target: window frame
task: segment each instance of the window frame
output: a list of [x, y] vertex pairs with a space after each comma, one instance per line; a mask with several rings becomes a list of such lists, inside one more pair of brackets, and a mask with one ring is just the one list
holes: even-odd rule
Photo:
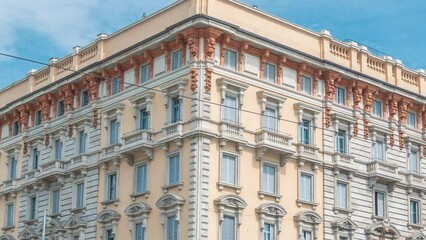
[[[90, 102], [90, 97], [89, 90], [87, 89], [80, 91], [80, 108], [82, 108], [88, 106]], [[87, 103], [85, 103], [85, 97], [87, 93]]]
[[[299, 77], [301, 78], [300, 85], [300, 92], [301, 92], [308, 95], [313, 95], [313, 80], [311, 76], [303, 75]], [[306, 89], [306, 85], [305, 84], [307, 80], [308, 78], [309, 80], [309, 89]], [[305, 91], [308, 90], [310, 91]]]
[[[387, 145], [385, 137], [379, 136], [377, 136], [373, 143], [373, 156], [372, 156], [374, 161], [386, 162], [387, 158], [386, 154], [387, 150], [386, 152]], [[376, 149], [377, 143], [381, 143], [383, 147], [382, 148], [381, 155], [382, 153], [382, 159], [381, 159], [376, 156], [377, 151]]]
[[[105, 184], [105, 189], [104, 200], [105, 202], [109, 202], [118, 200], [119, 192], [119, 175], [118, 170], [113, 170], [105, 173], [105, 180], [104, 178]], [[112, 176], [115, 175], [115, 196], [111, 196], [111, 188], [110, 183], [111, 185], [110, 178]], [[114, 198], [111, 198], [112, 197]]]
[[[373, 102], [373, 108], [372, 110], [373, 116], [380, 118], [383, 118], [383, 103], [382, 101], [378, 99], [374, 99]], [[380, 103], [380, 111], [378, 114], [377, 110], [376, 105], [377, 104]]]
[[[280, 166], [270, 161], [262, 160], [261, 163], [261, 185], [260, 183], [261, 188], [261, 192], [267, 194], [278, 195], [279, 193], [279, 174]], [[274, 191], [272, 192], [266, 191], [264, 188], [264, 175], [265, 165], [269, 167], [275, 168], [274, 169]]]
[[[275, 132], [278, 132], [279, 130], [279, 107], [271, 104], [267, 104], [265, 107], [265, 111], [263, 115], [262, 116], [262, 128]], [[274, 116], [272, 117], [270, 116], [265, 114], [267, 113], [268, 109], [273, 109], [274, 111]], [[275, 122], [272, 124], [274, 125], [273, 128], [270, 128], [269, 123], [270, 120], [271, 121]], [[270, 119], [272, 118], [272, 120]], [[269, 121], [267, 120], [269, 119]], [[267, 122], [268, 124], [266, 124]]]
[[[388, 207], [387, 199], [388, 199], [387, 195], [387, 191], [380, 189], [375, 188], [373, 191], [373, 217], [379, 219], [383, 219], [387, 218], [388, 214]], [[382, 193], [384, 197], [383, 204], [383, 216], [378, 215], [378, 210], [376, 205], [378, 205], [376, 194], [377, 193]]]
[[[348, 180], [338, 179], [336, 179], [335, 184], [335, 208], [338, 210], [350, 211], [351, 209], [351, 208], [350, 183]], [[339, 206], [340, 197], [338, 193], [339, 193], [338, 187], [340, 183], [346, 185], [346, 204], [345, 202], [346, 207], [343, 207]]]
[[[174, 152], [167, 154], [166, 168], [166, 173], [167, 173], [165, 186], [171, 186], [178, 185], [182, 184], [182, 160], [181, 156], [182, 154], [178, 151], [176, 152]], [[171, 168], [170, 161], [172, 157], [178, 157], [179, 162], [178, 167], [178, 178], [176, 182], [171, 183], [170, 181], [170, 177], [171, 171], [170, 173]]]
[[[16, 207], [15, 202], [6, 202], [5, 205], [5, 212], [4, 217], [5, 215], [4, 222], [4, 228], [13, 228], [15, 225], [15, 209]], [[10, 205], [12, 209], [12, 213], [9, 217], [9, 209]]]
[[[112, 146], [120, 143], [120, 135], [121, 123], [117, 117], [113, 117], [109, 119], [108, 120], [108, 146]], [[116, 136], [114, 136], [115, 138], [113, 139], [113, 130], [112, 123], [115, 121], [116, 126], [115, 127], [116, 131]]]
[[[343, 106], [346, 106], [346, 98], [347, 92], [346, 94], [346, 89], [342, 87], [336, 87], [335, 96], [335, 100], [336, 104]], [[342, 93], [343, 95], [343, 96], [341, 95]]]
[[[182, 49], [178, 49], [174, 51], [170, 54], [171, 58], [171, 71], [177, 70], [178, 69], [182, 67], [183, 65], [182, 56], [183, 58], [183, 51]], [[175, 54], [181, 55], [176, 59], [180, 59], [178, 61], [178, 65], [175, 65]]]
[[[134, 190], [133, 190], [135, 195], [144, 194], [148, 193], [149, 191], [149, 161], [142, 161], [142, 162], [135, 164], [134, 171], [134, 177], [135, 175], [134, 182]], [[146, 170], [145, 171], [145, 191], [140, 192], [138, 188], [139, 184], [138, 179], [138, 168], [144, 166], [145, 166]]]
[[39, 169], [40, 165], [40, 152], [38, 147], [33, 147], [31, 152], [31, 170], [34, 170], [32, 171]]
[[12, 180], [17, 179], [18, 175], [18, 161], [16, 157], [16, 154], [10, 154], [12, 155], [8, 156], [8, 180]]
[[[298, 175], [299, 175], [298, 197], [298, 201], [303, 202], [301, 203], [315, 204], [316, 202], [316, 198], [315, 194], [316, 190], [315, 185], [315, 175], [314, 173], [302, 170], [300, 170]], [[309, 200], [303, 198], [302, 189], [306, 189], [306, 187], [304, 186], [302, 186], [302, 175], [310, 176], [311, 178], [310, 182], [311, 186], [311, 190], [310, 188], [311, 194], [311, 199]]]
[[[222, 121], [234, 124], [238, 124], [240, 123], [240, 119], [239, 102], [238, 94], [236, 92], [232, 91], [227, 91], [221, 108], [221, 119]], [[227, 119], [227, 116], [225, 116], [227, 111], [236, 111], [231, 115], [235, 115], [235, 121], [234, 121], [231, 119]], [[234, 98], [235, 100], [235, 106], [229, 106], [227, 105], [228, 101], [226, 100], [229, 98]]]
[[[276, 64], [274, 64], [270, 62], [265, 62], [264, 65], [264, 80], [266, 80], [268, 82], [276, 84], [277, 82], [277, 68]], [[271, 79], [269, 75], [269, 72], [267, 71], [269, 67], [273, 67], [274, 72], [273, 74], [273, 78]]]
[[[240, 160], [239, 159], [239, 155], [230, 151], [222, 150], [220, 153], [220, 168], [219, 173], [220, 171], [219, 178], [219, 184], [222, 184], [228, 186], [233, 186], [238, 187], [239, 185], [239, 164]], [[230, 183], [223, 180], [223, 174], [224, 174], [223, 170], [224, 164], [223, 166], [224, 160], [224, 155], [230, 156], [235, 158], [235, 166], [234, 173], [235, 183]]]
[[[239, 59], [238, 51], [232, 48], [225, 48], [224, 50], [223, 48], [224, 54], [223, 66], [229, 69], [236, 71], [238, 70], [238, 57]], [[235, 54], [235, 67], [233, 66], [232, 65], [228, 60], [228, 52], [231, 52]]]
[[[239, 233], [238, 235], [237, 219], [235, 215], [236, 214], [226, 213], [223, 215], [223, 219], [221, 223], [220, 222], [220, 226], [219, 231], [220, 229], [219, 238], [221, 240], [223, 240], [223, 230], [226, 217], [227, 218], [233, 218], [233, 223], [234, 235], [233, 240], [237, 240]], [[225, 240], [227, 240], [226, 238]]]
[[[407, 168], [409, 173], [420, 174], [421, 168], [421, 157], [419, 154], [419, 149], [415, 148], [411, 148], [409, 151], [407, 165], [408, 165]], [[416, 161], [416, 167], [415, 171], [413, 171], [412, 167], [412, 159], [414, 152], [416, 156], [415, 163]]]
[[[28, 211], [27, 220], [32, 221], [37, 219], [37, 207], [38, 203], [37, 199], [37, 195], [32, 195], [28, 196], [28, 207], [27, 205]], [[34, 199], [34, 206], [32, 206], [32, 199]]]
[[41, 110], [36, 110], [34, 113], [34, 126], [38, 126], [42, 124], [43, 121], [42, 114]]
[[19, 121], [17, 120], [15, 121], [13, 121], [12, 124], [12, 137], [16, 136], [20, 134], [20, 130]]
[[[61, 194], [60, 188], [53, 188], [55, 189], [51, 189], [49, 195], [49, 213], [52, 215], [60, 215], [61, 213], [61, 208], [60, 204]], [[58, 192], [57, 207], [58, 207], [56, 213], [54, 210], [55, 205], [54, 198], [54, 192]]]
[[[55, 161], [59, 161], [63, 160], [64, 152], [64, 145], [62, 139], [61, 141], [61, 137], [58, 137], [53, 140], [53, 160]], [[60, 146], [60, 151], [58, 151], [58, 146]], [[58, 157], [59, 155], [59, 159]], [[58, 144], [60, 145], [57, 145]]]
[[[111, 83], [111, 94], [109, 95], [113, 96], [119, 94], [121, 91], [121, 86], [122, 82], [121, 81], [121, 77], [119, 76], [114, 76], [113, 78], [112, 76]], [[116, 89], [118, 86], [118, 90]]]
[[[146, 64], [141, 64], [140, 67], [140, 84], [143, 84], [149, 82], [151, 79], [151, 69], [150, 69], [151, 67], [149, 63], [144, 63]], [[144, 77], [143, 73], [144, 73], [143, 69], [146, 67], [147, 69], [147, 78], [145, 81]]]
[[[78, 209], [85, 208], [86, 206], [86, 182], [83, 178], [83, 180], [79, 180], [74, 182], [73, 185], [73, 205], [74, 209]], [[83, 184], [83, 189], [82, 187], [83, 192], [81, 201], [81, 207], [79, 204], [78, 186], [78, 185]]]
[[57, 102], [56, 111], [57, 109], [57, 117], [61, 117], [65, 115], [66, 109], [66, 108], [64, 100], [61, 100]]
[[[408, 216], [409, 214], [408, 218], [408, 222], [410, 225], [414, 225], [418, 226], [422, 225], [422, 203], [421, 199], [410, 197], [408, 199]], [[417, 204], [417, 210], [416, 215], [417, 217], [416, 222], [413, 222], [412, 219], [411, 202], [416, 202]]]

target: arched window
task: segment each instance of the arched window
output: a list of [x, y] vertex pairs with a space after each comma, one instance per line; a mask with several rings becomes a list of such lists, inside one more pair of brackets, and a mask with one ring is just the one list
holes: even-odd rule
[[73, 239], [78, 236], [80, 240], [81, 239], [85, 239], [85, 235], [86, 225], [87, 223], [77, 216], [76, 215], [72, 215], [66, 222], [64, 226], [68, 233], [68, 237], [69, 239]]
[[[64, 240], [64, 234], [65, 230], [61, 222], [54, 219], [47, 219], [46, 224], [45, 230], [46, 236], [46, 240]], [[41, 222], [38, 226], [37, 231], [38, 236], [42, 236], [43, 229], [43, 225]]]
[[0, 240], [14, 240], [16, 239], [12, 236], [8, 235], [2, 235], [1, 237], [0, 235]]
[[179, 226], [180, 220], [181, 210], [184, 203], [184, 199], [177, 195], [171, 194], [166, 194], [161, 197], [156, 203], [157, 208], [159, 208], [161, 213], [161, 223], [163, 226], [163, 239], [180, 239], [179, 234], [180, 236], [180, 230]]
[[239, 235], [238, 229], [242, 222], [242, 215], [243, 209], [247, 207], [247, 203], [240, 197], [236, 195], [225, 195], [215, 200], [215, 205], [217, 206], [219, 214], [219, 233], [220, 239], [229, 239], [232, 235], [232, 239], [239, 240]]
[[391, 224], [384, 222], [379, 222], [374, 224], [369, 228], [366, 231], [367, 240], [374, 240], [379, 238], [384, 239], [397, 239], [401, 236], [398, 230]]
[[129, 231], [130, 229], [132, 235], [132, 239], [147, 239], [146, 234], [147, 236], [147, 226], [148, 216], [151, 211], [151, 207], [147, 204], [139, 202], [140, 203], [133, 203], [128, 206], [125, 211], [125, 215], [128, 216], [129, 220]]
[[354, 238], [354, 234], [357, 228], [358, 228], [357, 224], [350, 219], [351, 218], [344, 218], [333, 223], [333, 227], [336, 238], [337, 239], [342, 239], [340, 238], [351, 240]]
[[118, 233], [118, 222], [120, 218], [121, 217], [119, 213], [113, 210], [105, 209], [107, 210], [102, 210], [98, 215], [97, 219], [96, 219], [98, 224], [99, 223], [101, 228], [100, 235], [103, 239], [109, 239], [107, 240], [113, 239], [117, 239]]
[[313, 239], [318, 239], [319, 235], [318, 234], [318, 225], [322, 223], [322, 219], [320, 215], [318, 213], [311, 211], [303, 211], [298, 214], [294, 217], [296, 222], [298, 223], [298, 239], [304, 239], [302, 240]]
[[282, 221], [283, 217], [287, 214], [286, 210], [278, 204], [274, 203], [265, 203], [256, 208], [256, 211], [259, 216], [260, 222], [261, 235], [261, 239], [278, 239], [277, 235], [278, 236], [282, 230]]

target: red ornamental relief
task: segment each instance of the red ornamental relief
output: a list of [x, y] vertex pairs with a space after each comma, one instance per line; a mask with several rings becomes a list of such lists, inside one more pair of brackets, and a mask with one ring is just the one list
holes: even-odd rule
[[407, 120], [408, 108], [407, 104], [403, 101], [401, 101], [399, 108], [399, 123], [401, 124], [405, 124]]
[[426, 145], [424, 146], [423, 147], [423, 157], [426, 157]]
[[389, 119], [390, 121], [394, 120], [396, 114], [398, 109], [398, 104], [396, 100], [394, 99], [393, 98], [390, 102], [389, 107]]
[[23, 153], [25, 156], [28, 152], [28, 145], [26, 141], [23, 143]]
[[362, 100], [362, 89], [359, 87], [355, 87], [353, 91], [353, 99], [354, 103], [353, 107], [354, 109], [358, 109], [360, 104]]
[[221, 32], [213, 28], [208, 28], [204, 30], [205, 40], [205, 57], [207, 61], [213, 61], [214, 59], [214, 54], [216, 45], [216, 41], [218, 37], [219, 38], [221, 34]]
[[191, 28], [186, 30], [183, 33], [184, 38], [187, 40], [187, 44], [189, 49], [190, 56], [190, 60], [198, 60], [199, 48], [199, 39], [200, 31], [199, 29]]
[[197, 79], [198, 73], [196, 68], [192, 68], [190, 71], [191, 75], [191, 90], [194, 91], [197, 89], [197, 81], [198, 81]]
[[399, 133], [399, 147], [401, 151], [404, 147], [404, 131], [400, 130]]
[[26, 130], [28, 128], [29, 120], [29, 111], [26, 106], [25, 105], [18, 108], [19, 114], [19, 120], [23, 128], [23, 130]]
[[50, 117], [51, 101], [46, 94], [40, 99], [41, 105], [41, 110], [43, 121], [47, 121], [51, 118]]
[[45, 136], [45, 140], [44, 138], [46, 148], [48, 145], [49, 147], [49, 142], [50, 142], [49, 138], [49, 134], [46, 133]]
[[71, 111], [73, 110], [74, 96], [74, 91], [71, 86], [72, 85], [68, 85], [63, 91], [64, 97], [64, 103], [67, 111]]
[[422, 130], [425, 131], [426, 131], [426, 111], [423, 111], [422, 116]]
[[364, 122], [364, 138], [367, 139], [368, 139], [369, 135], [369, 131], [368, 128], [369, 124], [369, 120], [365, 119]]
[[98, 124], [98, 108], [97, 110], [96, 108], [92, 110], [93, 114], [93, 128], [97, 128]]
[[206, 75], [205, 85], [205, 89], [208, 93], [211, 89], [211, 81], [213, 69], [209, 68], [206, 68], [206, 72], [205, 76]]
[[325, 120], [326, 124], [326, 128], [329, 128], [331, 124], [331, 108], [332, 107], [328, 106], [326, 108], [326, 115]]
[[332, 101], [334, 100], [335, 90], [335, 79], [331, 78], [330, 77], [327, 81], [326, 79], [326, 99]]
[[68, 136], [70, 139], [73, 135], [73, 126], [74, 125], [70, 124], [68, 126]]
[[370, 114], [371, 114], [372, 110], [373, 100], [373, 92], [367, 89], [364, 93], [364, 112]]
[[[94, 74], [89, 75], [91, 76], [86, 77], [86, 79], [85, 83], [87, 87], [90, 94], [91, 100], [97, 100], [99, 97], [99, 76]], [[110, 85], [109, 83], [109, 87], [111, 87]]]
[[358, 117], [356, 117], [354, 124], [354, 128], [353, 133], [354, 137], [357, 137], [358, 135], [359, 130], [358, 121]]
[[395, 142], [394, 128], [390, 128], [391, 133], [390, 136], [390, 147], [393, 147]]

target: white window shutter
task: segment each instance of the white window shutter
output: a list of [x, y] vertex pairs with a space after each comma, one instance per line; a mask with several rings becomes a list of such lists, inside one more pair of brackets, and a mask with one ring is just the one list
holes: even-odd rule
[[165, 54], [154, 59], [154, 76], [158, 76], [157, 75], [162, 73], [166, 71]]
[[283, 67], [283, 74], [282, 72], [283, 80], [283, 85], [285, 85], [295, 89], [296, 88], [297, 80], [297, 71], [294, 70], [290, 68]]
[[244, 59], [244, 71], [248, 73], [255, 74], [253, 75], [259, 76], [259, 71], [260, 61], [258, 57], [249, 54], [245, 54]]

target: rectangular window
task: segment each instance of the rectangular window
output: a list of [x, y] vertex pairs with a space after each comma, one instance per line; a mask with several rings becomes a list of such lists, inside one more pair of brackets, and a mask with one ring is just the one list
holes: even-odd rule
[[226, 67], [235, 70], [237, 70], [237, 52], [233, 51], [229, 49], [227, 49], [225, 50], [224, 65]]
[[385, 161], [384, 142], [380, 140], [376, 140], [375, 144], [374, 145], [374, 160], [379, 161]]
[[111, 96], [112, 95], [114, 95], [120, 92], [121, 90], [121, 85], [120, 78], [118, 77], [114, 77], [112, 80]]
[[15, 179], [17, 176], [17, 161], [13, 156], [9, 161], [9, 179]]
[[270, 81], [268, 82], [276, 83], [276, 74], [275, 65], [267, 63], [265, 63], [264, 76], [265, 80]]
[[221, 224], [221, 240], [236, 240], [236, 225], [235, 217], [229, 216], [224, 216], [223, 222]]
[[349, 240], [348, 237], [341, 236], [340, 235], [339, 240]]
[[419, 201], [411, 199], [410, 200], [410, 223], [413, 224], [420, 224], [420, 214]]
[[313, 235], [311, 231], [303, 230], [302, 233], [302, 240], [313, 240]]
[[180, 68], [182, 65], [182, 50], [178, 50], [180, 51], [176, 51], [172, 53], [172, 69], [170, 70], [174, 70]]
[[181, 121], [181, 99], [177, 97], [172, 99], [172, 111], [171, 122], [174, 123]]
[[148, 64], [144, 64], [146, 65], [142, 65], [140, 71], [140, 82], [143, 83], [148, 82], [150, 79], [150, 65]]
[[277, 189], [277, 183], [276, 185], [277, 175], [277, 170], [275, 166], [268, 164], [264, 163], [263, 165], [262, 184], [262, 191], [275, 194]]
[[5, 227], [12, 227], [14, 224], [14, 204], [12, 203], [6, 205], [6, 216]]
[[382, 117], [382, 110], [383, 112], [382, 106], [382, 102], [378, 101], [379, 100], [374, 100], [373, 105], [373, 115], [378, 117]]
[[109, 135], [110, 141], [110, 145], [113, 145], [118, 143], [118, 134], [119, 124], [117, 120], [118, 119], [114, 119], [110, 121], [110, 137]]
[[302, 92], [303, 92], [310, 95], [312, 94], [312, 80], [311, 78], [306, 76], [302, 76], [301, 87]]
[[107, 175], [107, 201], [110, 200], [115, 200], [117, 196], [117, 175], [118, 174], [115, 173]]
[[169, 175], [168, 180], [169, 180], [168, 184], [174, 184], [179, 183], [180, 179], [180, 157], [179, 155], [176, 155], [169, 157], [168, 167], [169, 173], [168, 171]]
[[313, 202], [314, 201], [313, 188], [313, 176], [309, 174], [303, 173], [301, 173], [300, 180], [300, 196], [301, 200], [309, 202]]
[[32, 161], [32, 169], [34, 170], [38, 169], [39, 165], [39, 151], [35, 148], [34, 150], [33, 148]]
[[265, 111], [263, 115], [263, 120], [264, 128], [274, 131], [277, 131], [278, 120], [277, 119], [277, 112], [275, 108], [266, 107]]
[[416, 127], [416, 113], [412, 112], [408, 112], [408, 116], [407, 121], [408, 127], [412, 128], [413, 129], [417, 128]]
[[137, 223], [135, 226], [135, 240], [145, 240], [145, 228], [142, 223]]
[[54, 214], [59, 214], [60, 212], [59, 213], [60, 198], [60, 194], [59, 190], [53, 190], [51, 194], [51, 213]]
[[84, 183], [80, 183], [76, 184], [76, 208], [82, 208], [84, 205]]
[[35, 126], [37, 126], [41, 124], [42, 122], [42, 115], [41, 110], [39, 110], [35, 112]]
[[36, 217], [36, 207], [37, 199], [34, 195], [34, 197], [30, 197], [29, 200], [29, 206], [28, 219], [31, 220], [35, 219]]
[[166, 231], [167, 229], [166, 235], [166, 239], [169, 240], [178, 240], [178, 221], [176, 221], [176, 217], [174, 216], [168, 216], [167, 219], [167, 226]]
[[85, 153], [86, 151], [87, 134], [83, 131], [80, 131], [79, 134], [79, 154]]
[[233, 185], [237, 185], [237, 177], [236, 179], [237, 171], [237, 157], [232, 155], [227, 154], [223, 154], [222, 156], [221, 173], [221, 182]]
[[337, 192], [336, 190], [337, 198], [337, 207], [343, 209], [348, 209], [348, 184], [343, 182], [337, 182]]
[[304, 144], [310, 145], [311, 143], [311, 121], [304, 119], [303, 119], [301, 124], [300, 127], [300, 141], [303, 145]]
[[4, 124], [3, 126], [2, 124], [1, 131], [1, 140], [5, 139], [9, 137], [9, 128], [8, 124]]
[[148, 109], [141, 109], [139, 115], [139, 119], [140, 117], [139, 122], [140, 120], [139, 126], [140, 130], [145, 130], [149, 128], [149, 117], [150, 115], [148, 111], [146, 110]]
[[336, 136], [336, 151], [343, 154], [347, 153], [347, 143], [346, 139], [347, 139], [346, 131], [341, 129], [339, 129]]
[[56, 139], [55, 142], [55, 160], [61, 160], [62, 156], [62, 142], [58, 139]]
[[13, 123], [12, 132], [12, 136], [15, 136], [19, 134], [19, 123], [18, 121], [14, 121]]
[[276, 224], [265, 223], [263, 227], [263, 240], [276, 240], [275, 225]]
[[375, 200], [375, 216], [381, 217], [385, 217], [385, 192], [375, 191], [375, 197], [374, 202]]
[[135, 82], [135, 71], [134, 69], [130, 69], [124, 72], [124, 88], [126, 88], [134, 86]]
[[57, 115], [58, 117], [63, 116], [65, 112], [65, 108], [64, 101], [59, 101], [57, 104]]
[[115, 240], [115, 235], [112, 230], [113, 229], [109, 229], [107, 230], [106, 231], [106, 240]]
[[225, 98], [223, 105], [223, 119], [230, 122], [235, 123], [237, 123], [237, 98], [233, 96], [226, 95]]
[[345, 105], [345, 101], [346, 97], [345, 90], [344, 88], [337, 87], [336, 90], [336, 94], [335, 99], [336, 103], [341, 105]]
[[81, 92], [81, 101], [80, 103], [81, 107], [87, 106], [89, 103], [89, 94], [88, 90], [85, 90]]
[[139, 193], [143, 193], [147, 191], [147, 164], [145, 164], [138, 166], [136, 169], [136, 192]]
[[412, 150], [409, 157], [409, 171], [413, 173], [419, 173], [420, 165], [419, 167], [418, 155], [417, 151]]

